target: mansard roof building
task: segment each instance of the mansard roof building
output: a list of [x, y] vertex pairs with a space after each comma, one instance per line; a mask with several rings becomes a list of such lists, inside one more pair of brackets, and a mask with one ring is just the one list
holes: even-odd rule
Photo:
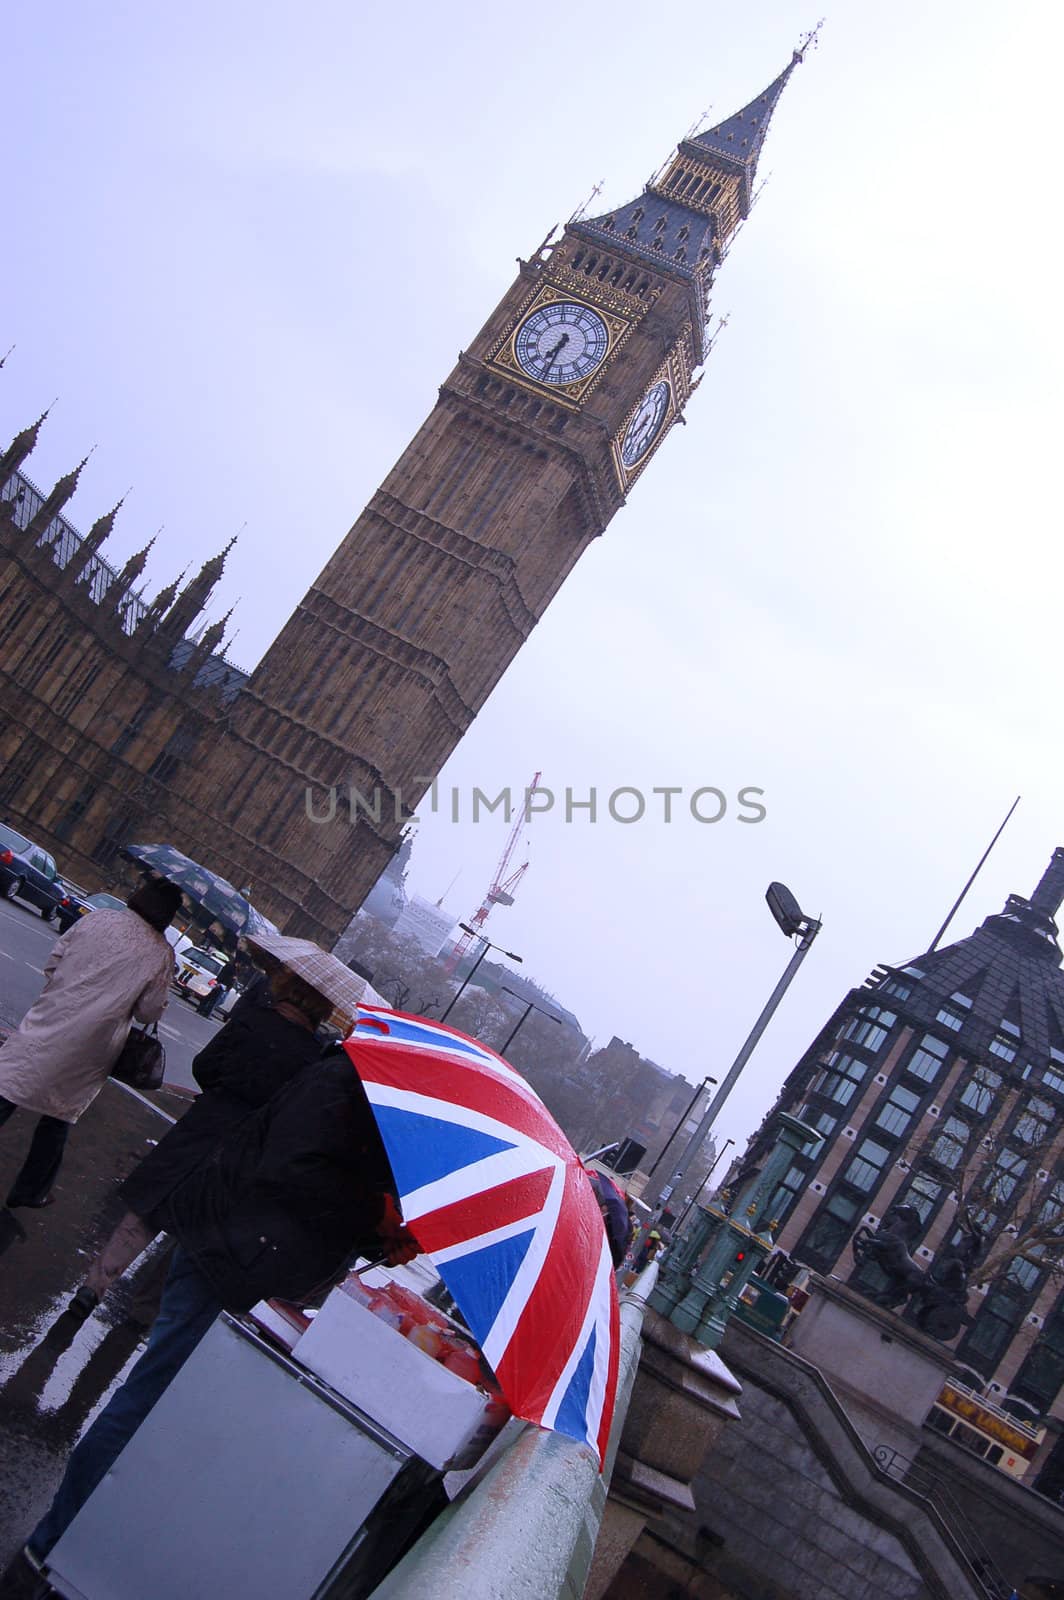
[[[919, 1212], [920, 1230], [908, 1249], [923, 1267], [956, 1237], [965, 1210], [985, 1233], [983, 1284], [978, 1264], [969, 1275], [968, 1323], [952, 1343], [961, 1379], [1026, 1421], [1064, 1417], [1064, 974], [1055, 918], [1064, 897], [1064, 849], [1058, 849], [1031, 896], [1013, 895], [970, 936], [896, 966], [879, 966], [860, 987], [851, 990], [788, 1077], [776, 1108], [798, 1115], [820, 1134], [797, 1157], [768, 1209], [779, 1225], [777, 1244], [804, 1265], [874, 1290], [877, 1268], [855, 1267], [851, 1239], [861, 1224], [876, 1228], [897, 1204]], [[769, 1116], [747, 1155], [755, 1160], [768, 1138]]]

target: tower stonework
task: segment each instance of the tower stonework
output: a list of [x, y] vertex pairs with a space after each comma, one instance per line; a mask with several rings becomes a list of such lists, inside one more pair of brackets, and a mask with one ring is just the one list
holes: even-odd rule
[[331, 946], [396, 849], [404, 816], [413, 810], [589, 543], [603, 531], [686, 404], [707, 351], [708, 291], [731, 237], [750, 208], [755, 167], [772, 112], [799, 54], [764, 94], [727, 122], [684, 140], [670, 164], [636, 201], [593, 219], [575, 220], [530, 259], [441, 387], [436, 405], [208, 739], [173, 778], [173, 841], [190, 849], [209, 830], [211, 864], [253, 890], [255, 901], [284, 927]]

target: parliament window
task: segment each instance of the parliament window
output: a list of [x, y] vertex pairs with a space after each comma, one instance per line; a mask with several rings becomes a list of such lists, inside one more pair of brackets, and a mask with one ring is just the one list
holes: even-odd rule
[[910, 998], [912, 991], [911, 986], [905, 984], [898, 977], [891, 977], [881, 985], [880, 993], [886, 994], [903, 1001]]
[[1018, 1118], [1012, 1130], [1012, 1137], [1027, 1145], [1040, 1145], [1045, 1142], [1055, 1117], [1054, 1107], [1047, 1102], [1035, 1097], [1028, 1100], [1024, 1110]]
[[925, 1174], [919, 1174], [914, 1177], [904, 1197], [904, 1202], [916, 1209], [925, 1224], [942, 1191], [942, 1185], [934, 1181]]
[[925, 1034], [914, 1054], [906, 1064], [906, 1070], [915, 1076], [927, 1082], [933, 1082], [938, 1075], [945, 1060], [949, 1055], [950, 1045], [930, 1034]]
[[890, 1151], [885, 1147], [870, 1139], [866, 1139], [858, 1146], [857, 1153], [844, 1174], [844, 1180], [866, 1193], [875, 1188], [881, 1176], [883, 1167], [890, 1158]]
[[936, 1015], [936, 1020], [954, 1031], [959, 1031], [967, 1019], [972, 1003], [968, 997], [958, 992], [951, 995], [949, 1001], [943, 1005]]
[[1012, 1196], [1027, 1167], [1027, 1160], [1015, 1151], [1006, 1147], [997, 1153], [986, 1184], [987, 1192], [998, 1202], [1006, 1201]]
[[841, 1036], [873, 1053], [879, 1049], [897, 1019], [896, 1014], [876, 1006], [864, 1007], [860, 1014], [851, 1019]]
[[975, 1320], [973, 1327], [959, 1348], [958, 1353], [962, 1358], [974, 1355], [987, 1364], [987, 1375], [995, 1367], [1009, 1344], [1022, 1317], [1022, 1303], [1010, 1294], [992, 1292], [987, 1297]]
[[970, 1134], [969, 1126], [957, 1117], [948, 1117], [945, 1122], [941, 1131], [932, 1148], [931, 1158], [942, 1166], [952, 1170], [956, 1169], [961, 1162]]
[[855, 1093], [857, 1088], [869, 1069], [867, 1064], [847, 1055], [836, 1053], [829, 1063], [831, 1069], [825, 1075], [819, 1087], [819, 1093], [843, 1106], [848, 1105]]
[[897, 1137], [904, 1133], [912, 1121], [912, 1116], [920, 1103], [921, 1095], [900, 1085], [896, 1085], [892, 1090], [887, 1101], [881, 1108], [875, 1120], [877, 1126], [887, 1133]]
[[980, 1116], [986, 1115], [992, 1107], [995, 1092], [999, 1089], [1003, 1080], [1000, 1074], [985, 1066], [978, 1066], [960, 1096], [960, 1103]]
[[853, 1232], [858, 1212], [858, 1203], [836, 1193], [821, 1208], [795, 1253], [802, 1260], [825, 1269], [833, 1264]]

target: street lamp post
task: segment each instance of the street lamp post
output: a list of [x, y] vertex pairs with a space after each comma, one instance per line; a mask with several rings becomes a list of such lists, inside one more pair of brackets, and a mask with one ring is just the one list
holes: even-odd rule
[[459, 924], [461, 930], [482, 940], [482, 948], [462, 983], [442, 1014], [440, 1021], [445, 1021], [452, 1011], [490, 948], [497, 950], [509, 959], [520, 963], [524, 960], [520, 955], [503, 949], [485, 938], [479, 931], [464, 924]]
[[735, 1141], [729, 1137], [716, 1155], [699, 1189], [688, 1203], [674, 1225], [673, 1231], [678, 1237], [688, 1216], [693, 1208], [698, 1202], [699, 1198], [708, 1185], [713, 1173], [729, 1147], [733, 1145]]
[[690, 1102], [678, 1120], [669, 1137], [647, 1175], [648, 1179], [652, 1177], [679, 1133], [693, 1111], [704, 1090], [710, 1085], [714, 1085], [719, 1081], [714, 1077], [706, 1076], [695, 1090]]
[[[532, 1001], [527, 1001], [523, 1012], [499, 1050], [499, 1054], [504, 1057], [517, 1033], [533, 1009], [560, 1025], [563, 1020], [543, 1008], [539, 1007]], [[502, 992], [513, 995], [517, 998], [522, 999], [522, 994], [502, 985]]]
[[660, 1216], [713, 1126], [718, 1115], [822, 926], [820, 920], [808, 917], [802, 912], [793, 894], [782, 884], [774, 882], [767, 888], [766, 899], [770, 910], [780, 929], [789, 937], [798, 936], [798, 944], [791, 959], [738, 1053], [728, 1073], [687, 1145], [668, 1183], [664, 1185], [658, 1197], [656, 1213]]

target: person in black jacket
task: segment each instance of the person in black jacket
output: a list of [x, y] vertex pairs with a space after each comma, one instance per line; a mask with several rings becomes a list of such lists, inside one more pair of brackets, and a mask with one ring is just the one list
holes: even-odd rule
[[340, 1278], [355, 1255], [367, 1254], [397, 1265], [419, 1253], [396, 1208], [394, 1179], [365, 1093], [348, 1056], [338, 1049], [303, 1070], [263, 1108], [248, 1118], [171, 1192], [158, 1213], [178, 1243], [159, 1314], [143, 1355], [72, 1453], [52, 1507], [31, 1536], [25, 1552], [32, 1563], [43, 1560], [221, 1311], [244, 1312], [262, 1298], [281, 1297], [304, 1302]]
[[76, 1317], [87, 1317], [122, 1273], [165, 1226], [156, 1214], [177, 1185], [246, 1117], [269, 1101], [304, 1066], [319, 1058], [324, 1044], [315, 1031], [331, 1013], [332, 1002], [286, 969], [279, 969], [270, 982], [272, 1004], [260, 1004], [233, 1016], [194, 1059], [191, 1070], [202, 1092], [188, 1110], [118, 1187], [127, 1211], [89, 1268], [85, 1282], [73, 1297], [67, 1310]]

